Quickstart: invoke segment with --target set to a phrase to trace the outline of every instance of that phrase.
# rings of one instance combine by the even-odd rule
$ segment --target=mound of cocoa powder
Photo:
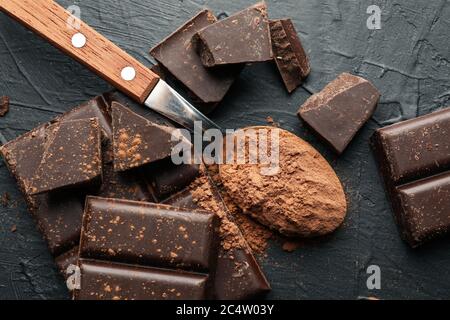
[[[269,146],[271,130],[278,130],[279,138],[279,172],[274,175],[263,175],[261,169],[268,166],[265,164],[224,164],[219,167],[221,180],[226,191],[236,205],[246,214],[251,216],[262,224],[287,236],[314,237],[330,233],[340,226],[345,218],[347,207],[345,196],[342,186],[334,171],[325,159],[310,145],[295,135],[284,130],[272,127],[250,127],[242,130],[255,129],[264,129],[268,132]],[[246,156],[248,160],[248,144],[246,144]]]

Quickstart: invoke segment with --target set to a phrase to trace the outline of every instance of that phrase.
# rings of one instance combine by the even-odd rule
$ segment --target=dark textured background
[[[450,1],[442,0],[425,1],[349,0],[269,0],[271,18],[292,17],[312,61],[312,73],[305,85],[290,96],[286,93],[276,69],[271,63],[248,67],[218,110],[211,116],[223,127],[232,128],[265,123],[268,114],[284,128],[296,133],[316,146],[330,161],[345,185],[349,203],[349,212],[343,227],[329,238],[303,247],[291,254],[281,251],[279,243],[273,243],[262,263],[274,289],[269,298],[308,298],[353,299],[359,296],[376,296],[383,299],[402,298],[450,298],[450,239],[438,240],[416,251],[409,249],[399,238],[367,141],[376,128],[433,111],[450,105]],[[110,89],[107,84],[4,15],[0,13],[0,95],[9,95],[12,99],[10,112],[0,120],[0,138],[10,140],[77,104]],[[148,66],[152,64],[147,50],[206,5],[217,13],[232,13],[251,4],[253,0],[179,0],[59,0],[64,7],[75,3],[81,7],[83,19]],[[13,181],[2,161],[0,165],[0,192],[9,191],[15,204],[7,208],[0,207],[0,299],[40,299],[69,298],[64,285]],[[383,94],[377,111],[343,156],[337,158],[318,142],[300,123],[294,113],[312,92],[316,92],[343,71],[349,71],[370,79]],[[366,27],[366,9],[372,3],[382,8],[382,30],[369,31]],[[382,274],[382,290],[369,291],[366,287],[366,268],[372,264],[380,265]],[[15,234],[10,230],[13,225],[18,226]]]

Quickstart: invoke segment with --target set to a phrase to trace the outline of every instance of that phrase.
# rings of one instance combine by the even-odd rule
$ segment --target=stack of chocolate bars
[[[171,137],[176,127],[168,120],[151,111],[135,104],[119,93],[113,92],[93,99],[11,141],[1,148],[2,155],[25,197],[30,211],[37,223],[60,270],[63,274],[70,264],[80,267],[80,288],[74,291],[74,298],[82,299],[242,299],[259,297],[270,290],[270,286],[238,228],[233,222],[203,167],[191,164],[174,165],[170,157],[173,144]]]

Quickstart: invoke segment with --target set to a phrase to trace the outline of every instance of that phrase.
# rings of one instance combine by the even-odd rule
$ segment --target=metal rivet
[[[76,48],[81,48],[85,46],[87,40],[85,36],[81,33],[77,33],[73,35],[72,40],[72,45]]]
[[[136,76],[136,70],[132,67],[124,67],[121,72],[121,76],[123,80],[129,81],[133,80]]]

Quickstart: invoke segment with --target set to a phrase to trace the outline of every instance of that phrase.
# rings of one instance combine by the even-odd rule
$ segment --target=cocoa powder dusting
[[[228,218],[227,211],[222,202],[214,196],[214,190],[208,178],[204,173],[204,169],[202,166],[200,175],[190,186],[191,194],[194,202],[204,210],[216,213],[220,217],[221,223],[219,230],[221,238],[221,244],[225,250],[238,249],[247,249],[247,245],[244,238],[243,238],[237,225]]]
[[[238,226],[251,249],[256,254],[262,254],[267,250],[268,242],[274,236],[271,230],[255,221],[249,216],[244,214],[240,208],[234,203],[232,199],[225,190],[219,175],[219,169],[218,165],[208,166],[209,172],[229,212]]]
[[[298,137],[284,130],[271,127],[253,127],[254,130],[264,129],[269,133],[273,130],[277,130],[279,134],[279,172],[273,175],[263,175],[261,169],[267,168],[267,164],[225,164],[220,166],[220,177],[226,191],[244,213],[254,218],[262,224],[287,236],[313,237],[327,234],[333,231],[341,225],[346,214],[347,206],[344,192],[341,184],[334,171],[325,159],[310,145]],[[248,143],[246,149],[246,155],[248,160]],[[267,134],[269,141],[271,135]]]

